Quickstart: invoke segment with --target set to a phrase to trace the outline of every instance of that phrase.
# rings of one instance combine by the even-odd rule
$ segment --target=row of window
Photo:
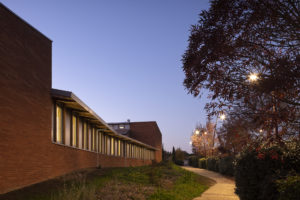
[[[54,127],[53,141],[57,143],[78,148],[108,155],[118,156],[131,158],[144,159],[154,159],[154,151],[143,147],[120,139],[109,135],[93,126],[89,121],[82,117],[77,116],[72,110],[65,108],[61,105],[57,104],[55,107],[55,122]]]

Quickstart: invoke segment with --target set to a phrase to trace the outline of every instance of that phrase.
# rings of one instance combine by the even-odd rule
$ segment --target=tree
[[[212,101],[205,106],[210,116],[216,115],[220,112],[228,111],[236,107],[255,120],[260,120],[260,126],[278,140],[288,133],[293,135],[299,134],[300,118],[300,36],[300,2],[295,0],[212,0],[210,10],[201,12],[198,24],[192,26],[188,49],[183,56],[183,69],[185,73],[184,84],[188,92],[199,97],[204,88],[210,91],[209,97]],[[251,74],[257,74],[258,79],[254,81],[248,80]]]
[[[258,129],[255,123],[254,123],[247,118],[246,117],[248,116],[240,115],[229,115],[227,119],[222,125],[222,126],[218,132],[218,136],[219,144],[218,150],[223,154],[231,155],[235,155],[241,152],[247,145],[251,144],[253,140],[255,140],[258,136],[262,134],[262,129]],[[239,111],[235,111],[236,113]]]
[[[192,145],[192,149],[193,153],[200,156],[204,156],[204,157],[208,156],[212,153],[214,149],[213,145],[216,144],[217,144],[217,138],[213,139],[215,128],[215,124],[214,124],[209,121],[208,121],[205,126],[201,125],[202,124],[197,124],[195,128],[195,132],[191,134],[193,135],[191,137]]]
[[[178,147],[175,151],[175,163],[179,165],[184,165],[185,153],[187,153],[183,151],[179,148]]]
[[[176,159],[175,154],[175,149],[173,145],[172,152],[172,160],[175,164]]]

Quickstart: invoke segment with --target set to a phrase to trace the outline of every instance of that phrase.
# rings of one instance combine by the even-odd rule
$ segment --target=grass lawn
[[[145,199],[150,200],[188,200],[198,196],[210,186],[214,184],[214,181],[205,177],[197,175],[191,172],[185,170],[171,163],[161,163],[151,166],[120,168],[96,169],[91,169],[69,174],[64,176],[34,185],[20,190],[14,191],[4,195],[0,195],[0,199],[11,200],[25,199],[28,200],[115,200],[123,200],[132,199],[141,200]]]

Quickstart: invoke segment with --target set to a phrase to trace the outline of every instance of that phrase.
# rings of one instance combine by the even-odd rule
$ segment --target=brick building
[[[0,3],[0,134],[1,138],[0,145],[0,194],[36,183],[80,169],[100,166],[104,167],[127,166],[136,166],[150,164],[154,161],[159,162],[161,158],[161,134],[155,122],[145,122],[144,129],[150,128],[146,131],[137,123],[130,124],[132,135],[126,135],[120,134],[105,122],[72,92],[52,89],[52,72],[51,61],[52,41],[24,21]]]
[[[137,140],[154,147],[158,150],[156,151],[155,152],[155,157],[157,162],[160,162],[162,159],[162,136],[159,128],[156,122],[155,121],[141,122],[132,122],[128,121],[126,122],[112,123],[108,123],[114,130],[120,134],[125,135],[129,137]]]

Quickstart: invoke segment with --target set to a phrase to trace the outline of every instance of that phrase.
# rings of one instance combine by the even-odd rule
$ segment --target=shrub
[[[282,193],[290,190],[288,182],[290,182],[288,175],[292,173],[300,173],[300,145],[298,141],[277,145],[271,145],[265,146],[261,145],[254,148],[249,148],[242,152],[239,158],[237,158],[235,170],[236,188],[236,192],[239,196],[241,200],[259,199],[270,200],[277,200]],[[279,182],[279,190],[277,184],[279,179],[283,179],[287,181]],[[286,182],[287,188],[283,187]]]
[[[280,180],[277,181],[277,185],[279,193],[279,200],[294,200],[299,199],[300,195],[300,175],[297,175],[293,176],[288,176],[286,179]]]
[[[220,158],[218,164],[219,162],[219,171],[220,173],[225,175],[232,176],[234,175],[234,157],[230,156],[225,156],[227,157]]]
[[[198,162],[198,157],[196,156],[190,156],[188,160],[189,162],[189,166],[198,167],[199,167]]]
[[[214,157],[210,157],[212,158],[208,158],[207,161],[207,169],[213,171],[218,172],[219,170],[218,162],[218,158]]]
[[[272,157],[270,152],[278,156],[280,153],[279,149],[273,148],[271,149],[266,149],[263,151],[251,150],[247,150],[243,152],[241,156],[237,159],[237,163],[235,175],[236,183],[236,192],[239,196],[241,200],[254,200],[252,199],[265,200],[278,199],[278,193],[276,189],[275,180],[279,178],[276,173],[277,169],[281,169],[282,163],[280,159],[276,159]]]
[[[206,158],[203,158],[199,159],[199,168],[201,168],[206,169],[207,165],[207,159]]]
[[[175,160],[175,164],[178,165],[183,166],[184,165],[184,161],[182,160]]]

